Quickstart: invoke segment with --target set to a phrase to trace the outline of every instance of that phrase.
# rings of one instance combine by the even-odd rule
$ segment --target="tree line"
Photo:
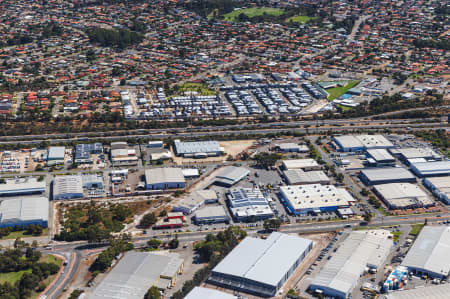
[[[205,240],[200,242],[195,245],[194,249],[202,261],[209,264],[195,273],[193,279],[186,281],[183,285],[182,289],[173,294],[171,298],[174,299],[182,299],[196,286],[200,285],[209,275],[212,269],[229,253],[238,245],[240,241],[246,237],[246,232],[237,226],[230,226],[224,231],[220,232],[216,235],[210,234],[206,236]]]
[[[59,266],[53,263],[49,263],[39,262],[41,255],[41,251],[36,251],[29,247],[25,248],[24,242],[17,242],[16,240],[14,249],[8,249],[0,253],[0,273],[8,273],[28,270],[32,270],[23,274],[20,279],[13,284],[6,282],[0,284],[0,298],[22,299],[30,297],[33,291],[41,291],[45,289],[46,285],[41,282],[51,275],[56,274],[59,270]]]
[[[91,28],[85,31],[91,43],[98,44],[103,47],[110,47],[122,49],[126,48],[132,45],[140,43],[143,39],[143,35],[139,33],[126,29],[115,29],[95,28]]]

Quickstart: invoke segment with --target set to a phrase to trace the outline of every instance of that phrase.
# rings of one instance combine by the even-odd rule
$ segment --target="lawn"
[[[410,232],[409,231],[409,235],[417,236],[420,232],[422,229],[424,225],[425,224],[414,224],[416,225],[412,225],[412,228]]]
[[[181,95],[185,92],[193,91],[205,96],[214,95],[216,95],[216,91],[213,90],[208,88],[206,84],[200,83],[194,83],[190,82],[192,83],[186,83],[173,87],[168,90],[168,94],[175,96]]]
[[[224,19],[228,21],[234,22],[238,20],[238,16],[242,13],[246,15],[251,18],[255,16],[259,16],[264,14],[265,13],[271,15],[279,16],[280,15],[284,13],[284,10],[275,8],[259,7],[256,7],[252,8],[248,8],[235,10],[232,12],[223,15]]]
[[[54,256],[49,254],[41,258],[40,262],[54,263],[61,267],[63,261],[61,259],[57,258]],[[57,274],[51,275],[41,282],[42,283],[43,283],[47,286],[54,280]],[[33,291],[30,298],[33,299],[38,298],[38,297],[40,293],[38,292]]]
[[[0,284],[6,282],[13,284],[17,281],[20,280],[24,273],[31,273],[32,269],[26,269],[28,270],[17,271],[19,272],[0,273]],[[56,265],[61,266],[62,262],[62,260],[57,258],[52,255],[47,255],[42,257],[41,256],[40,262],[53,263],[58,264]],[[53,279],[55,275],[51,275],[53,276],[49,276],[44,282],[47,284],[50,283]]]
[[[288,22],[291,22],[304,24],[308,22],[308,21],[312,19],[316,19],[318,17],[312,17],[300,15],[292,17],[291,17],[285,20]]]
[[[26,273],[31,273],[31,269],[26,269],[28,270],[21,270],[23,271],[4,273],[0,273],[0,284],[6,282],[10,282],[8,283],[13,284],[17,281],[20,280],[23,274]]]
[[[329,95],[328,98],[329,100],[333,100],[344,94],[350,89],[356,86],[360,81],[356,80],[350,80],[352,81],[348,81],[348,82],[345,86],[332,88],[326,90]]]
[[[0,238],[1,239],[3,240],[8,239],[27,238],[32,237],[37,237],[39,236],[35,236],[24,234],[27,231],[13,231],[15,232],[11,232],[9,235],[2,238]],[[48,233],[48,228],[44,228],[41,236],[46,236]]]

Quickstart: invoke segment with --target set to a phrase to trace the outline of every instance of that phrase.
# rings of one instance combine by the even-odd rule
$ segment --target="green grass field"
[[[176,96],[181,95],[185,92],[193,91],[205,96],[214,95],[216,95],[216,91],[210,89],[205,85],[207,84],[199,83],[195,83],[189,82],[191,83],[185,83],[169,89],[168,93],[172,96]]]
[[[0,273],[0,284],[6,282],[10,282],[8,283],[13,284],[17,281],[20,280],[23,274],[26,273],[31,273],[31,269],[26,269],[28,270],[21,270],[23,271],[4,273]]]
[[[299,15],[297,16],[291,17],[285,20],[288,22],[291,22],[304,24],[308,22],[308,21],[312,19],[316,19],[318,17],[312,17]]]
[[[420,232],[422,229],[424,225],[425,224],[414,224],[416,225],[412,225],[412,228],[410,232],[409,231],[409,235],[417,236]]]
[[[32,272],[31,268],[26,270],[18,271],[19,272],[0,273],[0,284],[6,282],[13,284],[17,281],[21,279],[22,276],[26,273],[30,273]],[[55,257],[55,256],[51,255],[47,255],[42,257],[41,256],[40,262],[51,263],[57,264],[60,267],[62,263],[62,260]],[[48,284],[50,282],[54,279],[55,275],[52,275],[47,278],[44,282]]]
[[[344,94],[350,89],[356,86],[360,81],[356,80],[350,80],[352,81],[348,81],[348,82],[345,86],[332,88],[326,90],[329,95],[328,98],[329,100],[333,100]]]
[[[232,12],[228,13],[224,15],[223,16],[226,21],[230,21],[233,22],[237,21],[238,16],[242,13],[246,15],[251,18],[251,17],[263,15],[265,13],[271,15],[279,16],[279,15],[283,14],[284,10],[275,8],[257,7],[253,7],[255,8],[248,8],[235,10]]]
[[[3,240],[8,239],[27,238],[32,237],[37,237],[35,236],[23,234],[26,232],[24,231],[14,231],[16,232],[11,232],[9,235],[2,238],[0,238],[1,239]],[[41,236],[44,236],[48,234],[48,228],[44,228],[46,229],[43,229],[43,232]]]

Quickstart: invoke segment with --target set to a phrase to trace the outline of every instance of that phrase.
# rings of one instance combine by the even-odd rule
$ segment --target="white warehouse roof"
[[[48,222],[49,206],[49,202],[48,198],[44,197],[22,197],[18,198],[3,200],[0,204],[0,226],[16,225],[20,225],[24,222]]]
[[[313,159],[307,158],[309,159],[301,159],[287,160],[283,160],[282,164],[284,168],[288,170],[291,169],[309,169],[307,168],[319,169],[320,165]]]
[[[218,141],[210,141],[188,142],[182,142],[179,140],[175,140],[174,144],[176,153],[180,155],[186,154],[207,153],[211,153],[222,152],[223,150],[220,146]]]
[[[310,240],[295,236],[274,232],[265,240],[257,238],[247,237],[240,243],[213,269],[213,273],[222,273],[251,280],[272,286],[276,286],[290,268],[298,259],[311,246],[313,242]]]
[[[434,273],[440,276],[448,276],[450,269],[450,259],[447,257],[450,250],[450,228],[446,226],[424,226],[420,234],[409,251],[402,263],[403,266],[421,271],[421,270]]]
[[[239,299],[236,296],[216,290],[202,287],[195,287],[192,291],[188,293],[186,297],[183,298],[185,299]]]
[[[81,175],[66,175],[64,176],[55,176],[53,183],[53,199],[70,198],[79,197],[83,197],[83,184]]]
[[[409,183],[391,183],[389,184],[383,184],[374,186],[375,191],[380,195],[389,203],[391,207],[400,208],[417,205],[429,206],[435,203],[433,199],[424,191],[417,185]]]
[[[340,296],[346,298],[356,285],[360,277],[364,272],[366,267],[377,268],[380,266],[388,255],[393,245],[393,241],[388,238],[391,232],[384,230],[370,230],[368,231],[353,231],[341,245],[337,251],[321,270],[320,272],[313,280],[310,287],[315,290],[316,289],[322,290],[325,294],[333,296]]]
[[[229,186],[231,186],[235,184],[250,174],[250,171],[244,167],[226,166],[216,175],[215,182]]]
[[[411,170],[417,175],[421,177],[435,176],[444,175],[450,175],[450,159],[445,161],[428,162],[422,163],[413,163],[411,166]]]
[[[284,171],[284,175],[290,185],[303,184],[312,184],[316,183],[329,184],[330,180],[326,174],[322,171],[310,171],[306,172],[300,169],[290,169]]]
[[[45,181],[38,182],[36,178],[22,178],[18,179],[6,179],[6,184],[0,184],[0,195],[10,195],[8,194],[17,195],[29,193],[41,193],[45,192],[46,186]]]
[[[146,169],[145,172],[145,176],[146,184],[163,184],[169,182],[185,182],[185,179],[181,168],[153,168],[151,169]]]
[[[175,276],[179,268],[183,266],[183,261],[178,254],[173,253],[161,254],[163,253],[137,252],[130,251],[126,253],[116,266],[111,270],[97,287],[89,298],[92,299],[142,299],[149,288],[157,283],[164,278]]]
[[[292,208],[296,210],[309,209],[314,209],[324,207],[345,206],[349,206],[351,202],[356,201],[345,188],[337,188],[332,185],[309,184],[307,185],[295,185],[281,186],[280,191],[283,198],[287,200]]]
[[[450,292],[450,283],[438,285],[429,285],[425,287],[420,287],[420,288],[396,291],[382,297],[380,299],[419,299],[417,298],[424,299],[448,299]]]

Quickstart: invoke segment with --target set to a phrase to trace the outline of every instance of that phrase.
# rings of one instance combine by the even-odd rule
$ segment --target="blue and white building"
[[[344,135],[342,136],[338,136],[334,137],[334,141],[339,150],[343,152],[362,152],[366,150],[375,149],[389,149],[395,147],[391,142],[382,135]]]
[[[26,178],[10,179],[6,179],[4,184],[0,184],[0,196],[16,196],[34,194],[40,194],[44,193],[46,189],[46,185],[45,181],[39,181],[35,178],[31,177]]]
[[[337,188],[332,185],[309,184],[307,185],[289,185],[280,187],[280,192],[281,198],[287,208],[292,214],[299,215],[305,215],[309,213],[318,213],[334,211],[340,208],[344,208],[349,207],[355,200],[345,188]]]
[[[266,297],[274,297],[284,285],[295,271],[308,255],[313,247],[313,241],[296,236],[275,232],[265,240],[257,238],[247,237],[242,241],[213,269],[209,278],[208,282],[218,286],[259,296]]]
[[[450,160],[443,160],[445,161],[425,162],[419,163],[415,163],[411,164],[411,169],[417,176],[422,177],[448,176],[450,176]]]
[[[224,149],[220,146],[218,141],[210,141],[188,142],[183,142],[179,140],[174,140],[174,153],[178,156],[189,158],[203,158],[211,156],[219,156],[224,153]]]
[[[247,221],[251,222],[269,218],[271,218],[275,215],[269,205],[268,200],[260,190],[259,188],[235,188],[237,189],[232,189],[226,194],[228,201],[230,211],[234,218],[239,221]]]
[[[44,228],[48,226],[49,204],[48,198],[44,197],[21,197],[17,198],[4,200],[0,202],[0,227],[11,227],[24,225],[25,226],[32,224],[35,225],[39,225]]]
[[[425,178],[423,182],[424,184],[438,199],[447,204],[450,204],[450,176],[445,176],[443,177],[435,177]]]

